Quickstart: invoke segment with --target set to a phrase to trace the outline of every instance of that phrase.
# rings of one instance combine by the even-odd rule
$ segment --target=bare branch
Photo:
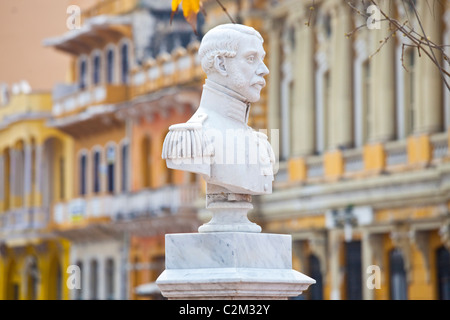
[[[231,16],[228,12],[226,8],[221,2],[220,0],[216,0],[216,1],[228,17],[233,24],[236,24],[236,22]]]

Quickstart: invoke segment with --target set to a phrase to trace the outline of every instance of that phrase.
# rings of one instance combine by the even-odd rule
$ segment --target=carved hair
[[[259,32],[251,27],[239,24],[224,24],[215,27],[207,32],[202,39],[198,52],[202,67],[205,73],[208,74],[214,70],[214,58],[217,56],[221,56],[233,58],[236,55],[239,43],[238,40],[241,33],[256,36],[263,44],[263,39]]]

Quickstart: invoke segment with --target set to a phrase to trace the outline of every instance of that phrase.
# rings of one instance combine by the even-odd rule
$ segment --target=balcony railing
[[[360,172],[364,170],[364,161],[362,151],[361,149],[351,149],[353,150],[348,150],[344,151],[343,157],[344,159],[344,169],[346,174],[351,173]]]
[[[137,4],[139,0],[103,0],[105,1],[98,2],[98,4],[91,8],[83,12],[83,18],[91,18],[100,15],[116,15],[125,13],[131,11]]]
[[[399,140],[401,141],[396,141],[390,142],[385,144],[386,162],[386,166],[388,167],[392,167],[406,165],[408,161],[408,158],[407,145],[405,140]]]
[[[20,93],[22,94],[13,95],[9,101],[8,104],[0,106],[0,125],[7,125],[7,124],[21,119],[24,115],[28,115],[32,114],[37,115],[49,115],[51,110],[52,105],[51,100],[51,93],[34,93],[26,94]]]
[[[446,132],[441,134],[433,135],[430,137],[430,141],[432,148],[432,159],[435,160],[441,160],[446,157],[449,156],[449,146],[448,135]]]
[[[54,116],[62,116],[60,115],[75,113],[89,106],[105,104],[112,104],[124,101],[128,98],[127,96],[128,90],[126,85],[100,85],[92,88],[76,92],[62,98],[55,99],[52,112]]]
[[[307,174],[306,174],[308,179],[313,179],[320,178],[324,176],[324,169],[323,158],[322,156],[318,156],[316,157],[312,157],[307,159],[306,163],[307,167]]]
[[[177,48],[171,53],[161,53],[156,59],[152,59],[148,61],[142,66],[131,71],[131,95],[133,97],[176,85],[185,84],[200,79],[204,76],[197,53],[199,42],[192,42],[187,49],[181,48]]]
[[[117,220],[130,219],[141,216],[156,216],[165,213],[176,213],[179,209],[192,206],[199,195],[199,187],[195,185],[187,185],[183,186],[170,186],[154,190],[145,190],[135,193],[115,195],[108,195],[83,199],[85,198],[78,198],[66,203],[59,203],[54,205],[53,219],[56,224],[60,224],[75,223],[80,221],[98,218],[109,218],[113,220]]]
[[[6,231],[15,230],[40,229],[46,227],[49,221],[50,214],[48,208],[42,207],[37,207],[33,208],[23,208],[13,209],[6,212],[0,214],[0,230]]]

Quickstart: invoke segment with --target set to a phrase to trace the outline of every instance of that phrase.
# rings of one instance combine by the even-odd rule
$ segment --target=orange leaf
[[[201,6],[201,0],[172,0],[172,7],[171,20],[169,21],[172,21],[174,15],[177,11],[178,7],[181,3],[182,8],[184,17],[191,26],[196,34],[197,34],[196,28],[197,20],[197,15],[200,10]]]

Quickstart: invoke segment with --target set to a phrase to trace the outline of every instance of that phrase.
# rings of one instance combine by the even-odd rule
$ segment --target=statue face
[[[232,58],[224,58],[224,65],[226,72],[226,77],[222,78],[225,83],[222,84],[230,89],[235,91],[245,97],[250,102],[257,102],[260,98],[260,92],[266,83],[264,77],[270,72],[263,61],[265,54],[261,41],[255,36],[243,34],[239,41],[239,45],[236,56]]]

